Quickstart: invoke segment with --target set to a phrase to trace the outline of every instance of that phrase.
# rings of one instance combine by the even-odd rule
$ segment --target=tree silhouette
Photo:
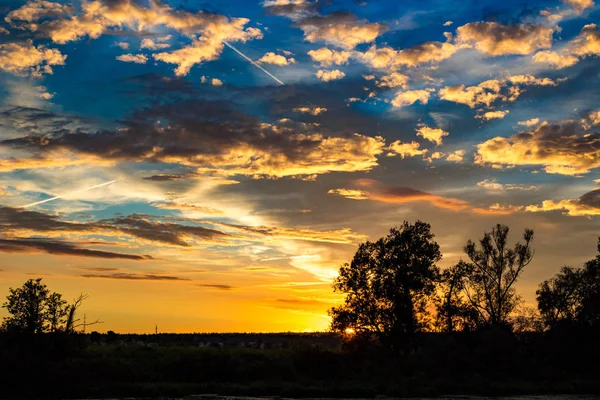
[[[63,300],[61,294],[55,292],[48,295],[46,302],[46,310],[45,317],[47,321],[48,325],[48,330],[51,332],[57,332],[66,321],[66,318],[69,312],[69,306],[67,305],[67,301]]]
[[[88,296],[82,294],[69,305],[59,293],[51,292],[43,282],[41,278],[27,280],[22,287],[14,289],[10,287],[7,301],[1,306],[7,309],[9,316],[4,318],[2,330],[11,330],[31,334],[63,331],[71,334],[79,327],[93,325],[102,322],[98,321],[87,323],[80,323],[75,317],[77,310]]]
[[[551,329],[556,328],[559,324],[569,322],[574,322],[578,317],[581,310],[582,292],[582,280],[583,276],[581,271],[568,266],[564,266],[561,271],[552,278],[541,283],[536,293],[536,297],[538,305],[538,309],[546,326]]]
[[[441,258],[439,246],[433,239],[429,224],[419,221],[412,225],[405,221],[400,227],[392,228],[387,236],[375,242],[368,241],[360,245],[351,263],[342,265],[333,286],[335,291],[346,294],[344,304],[329,310],[332,320],[332,330],[342,332],[351,329],[360,335],[375,335],[383,345],[396,354],[402,350],[405,354],[409,353],[414,342],[415,333],[422,329],[426,308],[427,301],[434,292],[439,272],[436,264]]]
[[[578,323],[584,326],[598,326],[600,322],[600,237],[598,243],[598,256],[594,259],[586,262],[582,268],[563,267],[560,272],[553,277],[541,283],[536,293],[539,310],[547,327],[553,329],[560,325]]]
[[[467,265],[462,261],[443,271],[440,276],[439,287],[441,295],[436,298],[436,321],[438,329],[443,332],[451,332],[476,329],[477,324],[478,314],[468,301],[464,295],[465,286],[468,269]]]
[[[598,254],[596,258],[587,262],[584,266],[582,273],[583,277],[582,292],[582,300],[580,320],[588,326],[600,326],[600,237],[598,240]]]
[[[509,248],[508,241],[509,227],[498,223],[490,232],[486,232],[478,245],[469,240],[464,250],[471,262],[464,264],[465,272],[464,293],[470,304],[477,314],[481,325],[488,326],[509,326],[509,315],[515,310],[519,299],[513,286],[523,270],[531,261],[533,257],[533,252],[531,248],[534,232],[527,228],[523,234],[524,243],[516,243],[513,248]]]
[[[16,330],[29,334],[42,333],[45,329],[47,301],[50,292],[45,284],[41,283],[41,278],[36,279],[28,279],[21,288],[10,288],[7,300],[2,307],[7,309],[10,316],[4,318],[3,326],[5,329]]]

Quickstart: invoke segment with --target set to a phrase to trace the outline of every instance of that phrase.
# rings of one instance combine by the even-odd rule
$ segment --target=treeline
[[[392,228],[387,236],[373,242],[368,241],[360,245],[351,263],[342,266],[334,283],[334,290],[345,294],[344,304],[330,310],[332,330],[349,335],[354,342],[376,342],[389,350],[394,355],[414,352],[419,332],[473,332],[490,329],[499,329],[511,332],[540,332],[561,329],[580,330],[600,328],[600,238],[598,245],[598,256],[578,268],[565,267],[554,277],[541,283],[537,292],[537,310],[523,307],[523,302],[514,285],[534,257],[533,245],[534,232],[528,228],[524,231],[521,242],[509,245],[509,227],[498,224],[476,242],[470,240],[463,246],[466,259],[441,272],[437,265],[442,256],[429,224],[419,221],[413,224],[405,222],[399,227]]]

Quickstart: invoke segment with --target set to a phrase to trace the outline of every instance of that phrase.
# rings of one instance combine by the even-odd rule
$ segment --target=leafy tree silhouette
[[[363,336],[375,335],[379,342],[395,354],[410,352],[415,340],[415,334],[422,330],[427,314],[426,306],[435,289],[435,283],[440,272],[436,264],[441,258],[439,246],[433,239],[429,224],[419,221],[412,225],[405,221],[402,225],[391,229],[388,235],[375,242],[368,241],[360,245],[351,263],[342,265],[333,286],[335,291],[347,294],[343,305],[328,310],[332,320],[331,330],[342,332],[352,329],[357,334]]]
[[[600,237],[598,243],[598,254],[596,258],[585,263],[582,268],[563,267],[560,272],[553,277],[541,283],[536,293],[539,311],[547,328],[554,329],[560,326],[578,324],[585,326],[600,326]]]
[[[42,333],[46,330],[47,304],[50,293],[46,285],[41,282],[41,278],[27,280],[21,288],[10,288],[7,300],[2,307],[7,309],[10,316],[4,318],[3,324],[3,328],[7,330],[15,330],[30,334]]]
[[[69,333],[75,332],[76,328],[101,323],[101,320],[88,323],[80,323],[75,317],[77,310],[88,296],[83,294],[76,298],[72,304],[68,304],[59,293],[51,292],[43,282],[41,278],[27,280],[21,288],[10,288],[7,300],[2,307],[7,309],[9,316],[4,318],[2,329],[6,331],[15,331],[30,334],[34,334],[63,331]]]

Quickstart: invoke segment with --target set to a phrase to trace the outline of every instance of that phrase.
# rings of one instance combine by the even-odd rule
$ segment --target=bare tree
[[[478,245],[469,240],[464,250],[471,262],[465,264],[466,271],[465,276],[464,293],[470,304],[476,312],[482,324],[490,326],[509,324],[509,316],[515,309],[518,304],[519,298],[514,288],[515,283],[525,267],[531,262],[534,254],[531,247],[534,234],[532,230],[526,229],[523,236],[524,243],[516,243],[511,249],[508,245],[509,226],[498,224],[490,232],[486,232]]]

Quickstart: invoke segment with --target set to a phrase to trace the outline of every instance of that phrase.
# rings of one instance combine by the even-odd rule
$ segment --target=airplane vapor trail
[[[114,183],[117,180],[113,180],[108,182],[107,182],[79,190],[65,194],[57,196],[47,199],[22,206],[22,208],[27,208],[44,203],[65,197],[66,197],[70,195],[87,191],[104,186]]]
[[[259,64],[250,58],[248,57],[236,48],[227,42],[222,40],[223,44],[224,44],[233,50],[245,59],[255,66],[261,70],[274,80],[281,85],[285,85],[285,83],[275,76],[273,75],[264,68]]]

